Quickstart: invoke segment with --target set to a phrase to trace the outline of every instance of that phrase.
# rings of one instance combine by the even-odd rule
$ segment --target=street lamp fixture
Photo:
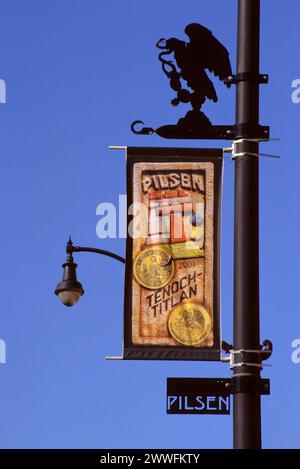
[[[78,301],[80,297],[85,293],[80,282],[78,282],[76,272],[77,264],[74,262],[71,248],[73,244],[70,237],[66,247],[67,255],[67,259],[63,266],[63,280],[58,283],[55,293],[59,298],[64,305],[69,307],[75,305]]]
[[[73,252],[91,252],[108,256],[120,261],[125,264],[125,259],[112,252],[100,249],[87,247],[74,246],[70,236],[68,243],[67,241],[66,249],[67,257],[66,262],[62,265],[63,269],[63,278],[61,282],[59,282],[56,288],[55,293],[59,298],[64,305],[69,307],[75,305],[84,293],[82,285],[77,279],[76,271],[77,265],[74,261],[73,256]]]

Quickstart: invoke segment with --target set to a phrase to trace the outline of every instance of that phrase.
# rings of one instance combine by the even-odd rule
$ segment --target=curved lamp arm
[[[115,259],[125,264],[125,258],[122,257],[112,252],[106,250],[95,248],[90,247],[72,246],[71,250],[70,248],[69,250],[67,246],[67,253],[80,252],[90,252],[104,255]]]
[[[122,257],[112,252],[106,250],[95,248],[89,247],[73,246],[73,244],[71,238],[70,238],[66,246],[66,250],[67,254],[71,254],[74,252],[90,252],[104,255],[115,259],[125,264],[125,258]]]

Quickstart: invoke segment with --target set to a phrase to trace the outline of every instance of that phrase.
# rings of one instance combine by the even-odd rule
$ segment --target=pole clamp
[[[250,349],[246,349],[234,350],[232,345],[224,341],[222,343],[222,348],[225,352],[229,354],[229,359],[223,360],[224,361],[229,361],[230,365],[230,369],[234,369],[245,366],[257,368],[262,369],[263,367],[262,362],[268,359],[272,355],[273,347],[272,342],[266,338],[263,343],[258,350]]]
[[[269,78],[268,74],[254,74],[249,72],[245,72],[243,73],[239,73],[235,75],[231,75],[229,76],[224,80],[225,84],[229,85],[233,84],[237,84],[240,82],[246,81],[254,83],[265,84],[269,83]]]
[[[254,125],[246,122],[247,123],[241,123],[236,125],[235,128],[235,139],[244,139],[269,140],[270,134],[270,130],[269,126]]]
[[[260,356],[261,351],[259,350],[231,350],[230,353],[230,366],[229,368],[233,370],[234,369],[241,367],[247,366],[248,367],[252,367],[262,369],[263,367]]]
[[[242,374],[240,375],[236,375],[231,378],[230,385],[229,389],[231,394],[242,393],[254,394],[259,395],[270,395],[270,380],[261,378],[257,375],[252,375]]]

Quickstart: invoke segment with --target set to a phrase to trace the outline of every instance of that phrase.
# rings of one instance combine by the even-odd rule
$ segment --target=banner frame
[[[201,348],[182,346],[135,345],[132,340],[132,311],[133,253],[133,239],[127,235],[124,300],[123,359],[134,360],[176,360],[199,361],[221,361],[221,329],[220,294],[220,240],[223,161],[223,148],[196,148],[154,147],[126,147],[127,175],[127,226],[132,220],[133,216],[128,214],[128,209],[133,202],[133,171],[135,163],[152,162],[170,163],[175,162],[198,162],[202,159],[214,164],[214,230],[213,249],[214,253],[213,268],[213,299],[214,309],[213,313],[214,319],[214,343],[212,347]]]

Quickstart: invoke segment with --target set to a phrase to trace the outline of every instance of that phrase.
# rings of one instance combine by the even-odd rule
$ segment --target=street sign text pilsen
[[[167,414],[219,414],[226,415],[230,414],[230,399],[229,388],[226,387],[230,380],[219,378],[215,379],[211,378],[168,378],[167,383]]]

